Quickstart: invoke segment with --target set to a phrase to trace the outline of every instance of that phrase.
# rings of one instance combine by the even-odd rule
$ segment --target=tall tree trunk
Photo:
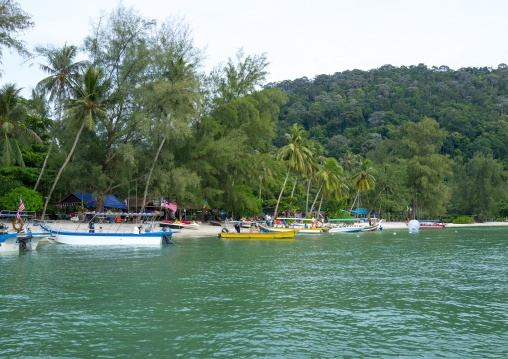
[[[39,177],[35,185],[33,190],[35,191],[37,188],[44,172],[51,150],[56,138],[56,135],[53,135],[51,143],[49,148],[39,175]],[[61,99],[59,101],[59,115],[57,125],[59,126],[61,122],[62,115],[63,109]],[[57,129],[53,128],[53,132],[59,128],[57,127]]]
[[[312,212],[315,206],[315,204],[323,186],[324,182],[322,182],[318,191],[315,198],[313,203],[311,207],[310,213],[312,214]]]
[[[323,199],[323,194],[321,194],[321,198],[318,210],[318,215],[320,215],[320,210],[322,205]]]
[[[158,149],[156,155],[149,173],[146,181],[144,193],[143,200],[141,208],[141,212],[144,212],[145,208],[146,200],[148,189],[153,171],[157,160],[161,150],[165,142],[166,138],[165,136],[164,136]]]
[[[308,181],[307,195],[306,200],[306,216],[308,212],[308,204],[309,200],[310,188],[311,184],[312,176],[311,176]]]
[[[52,140],[49,147],[40,173],[37,181],[33,189],[35,191],[37,188],[39,184],[46,166],[51,150],[55,140],[55,136],[53,136]]]
[[[294,193],[297,181],[297,178],[299,177],[295,176],[295,179],[291,195],[291,203],[294,195]]]
[[[261,175],[260,178],[260,182],[259,195],[259,199],[261,202],[262,188],[262,181],[263,177]]]
[[[283,185],[283,186],[279,195],[277,203],[274,214],[274,219],[276,218],[279,205],[282,194],[288,179],[290,171],[290,169],[289,168]]]
[[[350,215],[352,211],[355,203],[356,203],[356,200],[358,196],[360,191],[358,189],[356,196],[355,194],[355,198],[353,202],[349,212],[350,212]]]
[[[46,215],[47,206],[51,198],[51,196],[56,186],[61,175],[61,174],[72,156],[83,129],[86,123],[86,118],[85,118],[82,123],[81,127],[79,129],[72,147],[63,164],[58,172],[52,187],[46,198],[46,199],[41,216],[41,219],[44,219],[45,213]]]

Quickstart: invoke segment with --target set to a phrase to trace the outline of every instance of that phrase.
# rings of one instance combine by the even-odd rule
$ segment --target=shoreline
[[[217,236],[225,225],[226,224],[221,222],[222,226],[214,226],[207,223],[203,223],[197,222],[201,225],[199,229],[182,229],[172,235],[175,240],[182,239],[200,237],[212,237]],[[448,223],[445,228],[500,227],[508,227],[508,222],[483,222],[485,223],[461,224]],[[116,223],[105,223],[101,224],[95,223],[95,230],[98,231],[102,227],[104,231],[115,231],[121,228],[123,232],[129,232],[137,223],[120,224]],[[87,231],[87,223],[78,223],[65,220],[59,220],[54,222],[56,228],[59,228],[63,230],[75,230],[79,227],[80,231]],[[383,221],[381,225],[384,230],[407,230],[406,222],[385,222]],[[38,227],[29,226],[33,232],[38,232]],[[160,228],[159,223],[155,223],[155,227],[154,230],[158,231]],[[142,226],[146,228],[151,225],[146,223]],[[49,243],[45,238],[41,242]],[[233,231],[233,227],[230,224],[229,229]],[[247,231],[247,229],[243,229],[243,231]]]

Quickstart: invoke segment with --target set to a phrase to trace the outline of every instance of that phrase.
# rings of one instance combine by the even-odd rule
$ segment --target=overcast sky
[[[219,63],[234,57],[238,49],[243,47],[245,55],[267,53],[270,64],[268,82],[291,80],[305,76],[311,79],[317,75],[356,69],[369,70],[383,65],[408,66],[423,63],[430,67],[446,65],[453,69],[464,67],[496,67],[501,63],[508,63],[508,0],[430,0],[424,1],[402,0],[312,0],[261,0],[253,1],[231,0],[124,0],[123,5],[133,7],[146,17],[162,20],[171,15],[182,15],[192,30],[196,47],[207,47],[206,69],[210,69]],[[52,44],[56,45],[71,44],[80,45],[90,29],[90,20],[98,17],[101,10],[108,12],[119,4],[119,0],[17,0],[23,10],[32,15],[35,27],[25,33],[23,37],[30,51],[37,45]],[[24,95],[45,76],[35,65],[31,67],[15,54],[4,51],[1,84],[10,82],[26,89]]]

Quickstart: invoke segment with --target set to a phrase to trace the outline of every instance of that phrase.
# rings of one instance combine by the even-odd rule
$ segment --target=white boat
[[[371,231],[382,230],[381,224],[382,220],[378,221],[380,222],[375,222],[371,225],[366,226],[360,231],[363,232],[367,232]]]
[[[4,223],[0,223],[0,252],[8,252],[31,251],[35,250],[40,240],[48,236],[38,225],[32,222],[36,212],[28,211],[20,211],[20,219],[17,218],[17,211],[0,211],[0,219]]]
[[[329,229],[321,228],[303,228],[299,226],[286,228],[287,227],[269,227],[265,225],[261,224],[259,224],[260,230],[266,233],[272,233],[291,232],[297,230],[297,234],[318,234],[324,231],[325,229],[326,231]]]
[[[297,231],[297,232],[301,229],[297,228],[293,228],[277,227],[270,227],[260,223],[259,225],[261,232],[268,233],[278,233],[293,232]]]
[[[338,227],[330,228],[328,232],[329,233],[352,233],[361,232],[363,228],[350,226],[346,226],[344,227]]]
[[[419,229],[444,229],[446,226],[446,224],[439,220],[419,220]]]
[[[328,231],[328,228],[324,226],[324,222],[316,221],[315,219],[292,217],[280,217],[276,219],[274,226],[269,228],[279,229],[280,228],[299,229],[299,232],[296,234],[317,234]],[[288,219],[290,223],[288,223]]]
[[[364,221],[360,219],[330,219],[329,222],[334,222],[329,224],[329,229],[328,233],[351,233],[360,232],[366,227]]]
[[[191,222],[185,221],[175,221],[174,223],[183,226],[180,228],[187,229],[191,229],[198,230],[200,227],[199,223],[195,221]]]
[[[178,221],[162,221],[164,222],[160,223],[160,227],[164,228],[179,229],[191,229],[198,230],[200,227],[199,223],[195,221],[194,222]]]
[[[48,236],[48,233],[33,233],[31,232],[19,233],[15,231],[10,231],[0,235],[0,252],[32,251],[35,250],[40,240]]]
[[[100,245],[113,246],[117,245],[126,246],[160,246],[164,244],[173,244],[171,237],[174,232],[169,230],[157,232],[134,233],[125,231],[125,232],[120,231],[120,228],[115,231],[103,232],[99,232],[95,231],[92,233],[84,231],[77,231],[61,230],[49,227],[46,223],[41,223],[41,227],[49,232],[51,235],[50,239],[57,243],[81,246],[79,245],[88,246]]]

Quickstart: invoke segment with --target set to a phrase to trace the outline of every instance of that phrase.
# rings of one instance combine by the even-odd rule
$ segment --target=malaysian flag
[[[162,197],[161,202],[161,206],[164,207],[171,209],[174,213],[175,211],[176,213],[177,207],[176,205],[164,200]]]
[[[24,210],[25,208],[25,207],[22,200],[22,196],[20,196],[20,203],[18,208],[17,215],[16,214],[17,219],[21,219],[20,215],[20,211]]]

